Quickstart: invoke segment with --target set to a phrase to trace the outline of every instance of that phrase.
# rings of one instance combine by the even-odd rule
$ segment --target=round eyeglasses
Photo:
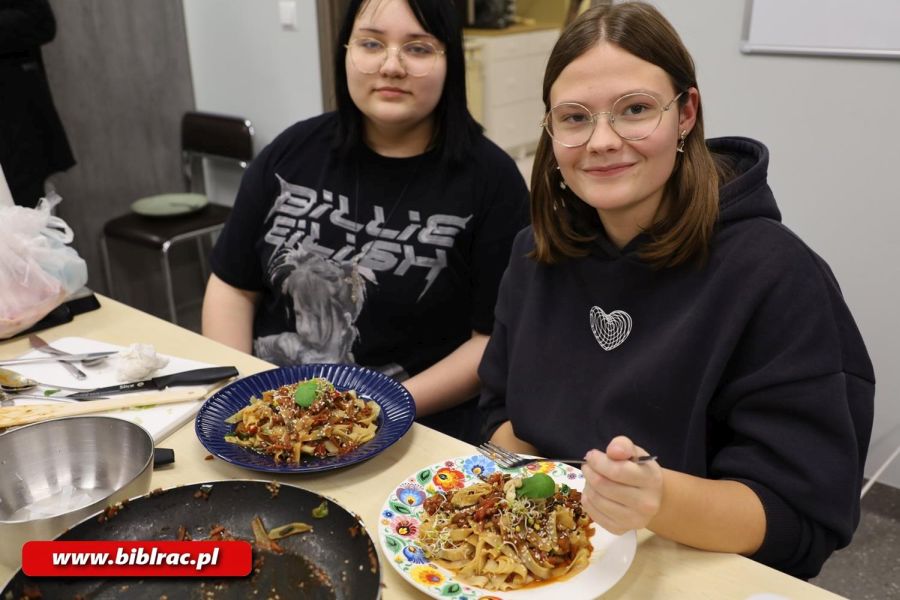
[[[416,77],[422,77],[431,72],[439,55],[443,55],[446,51],[437,49],[434,45],[426,41],[409,41],[398,47],[389,47],[379,40],[371,38],[353,38],[346,45],[351,62],[358,71],[367,74],[373,74],[379,71],[386,61],[390,50],[395,50],[399,60],[407,74]]]
[[[644,93],[632,93],[624,95],[615,101],[610,111],[593,113],[586,107],[578,103],[570,102],[561,103],[550,109],[540,124],[554,141],[565,147],[574,148],[585,144],[590,140],[601,117],[605,117],[613,131],[624,140],[635,141],[647,138],[656,130],[660,123],[663,115],[684,92],[681,92],[663,107],[654,96]]]

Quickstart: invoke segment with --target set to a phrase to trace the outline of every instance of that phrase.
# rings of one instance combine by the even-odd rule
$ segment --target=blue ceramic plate
[[[412,397],[404,387],[384,374],[360,366],[344,364],[311,364],[270,370],[239,379],[212,395],[200,409],[195,422],[195,431],[200,441],[210,453],[226,461],[252,470],[279,473],[310,473],[340,468],[369,459],[384,450],[402,437],[410,427],[415,417],[415,406]],[[262,392],[313,377],[325,377],[341,391],[353,389],[363,398],[377,402],[381,408],[375,437],[347,455],[320,458],[304,456],[299,464],[276,464],[273,458],[227,442],[223,439],[234,427],[224,421],[249,403],[251,396],[261,397]]]

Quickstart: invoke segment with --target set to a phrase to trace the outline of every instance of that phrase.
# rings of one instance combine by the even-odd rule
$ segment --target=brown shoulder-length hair
[[[564,68],[601,41],[610,42],[639,58],[660,67],[668,74],[677,94],[697,85],[693,60],[673,27],[653,6],[638,1],[593,8],[582,14],[563,31],[549,58],[543,82],[543,101],[547,112],[550,108],[550,90]],[[702,106],[698,104],[697,119],[665,187],[663,201],[667,208],[666,215],[647,230],[652,240],[641,247],[638,256],[657,267],[670,267],[706,258],[718,214],[719,171],[705,143],[702,114]],[[561,179],[553,152],[551,138],[543,131],[536,151],[531,184],[531,212],[535,241],[532,257],[545,264],[554,264],[566,258],[585,256],[597,236],[600,223],[596,210],[582,201],[569,189],[560,189]],[[679,100],[679,109],[688,100],[685,93]]]

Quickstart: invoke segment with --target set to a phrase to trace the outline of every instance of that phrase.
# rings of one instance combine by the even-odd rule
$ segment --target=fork
[[[69,356],[74,353],[64,351],[50,345],[42,338],[36,334],[29,334],[29,342],[33,348],[39,350],[45,350],[47,354],[62,356]],[[102,355],[92,358],[87,358],[80,361],[84,366],[91,367],[103,362],[109,358],[110,352],[97,352]],[[86,352],[89,354],[92,352]]]
[[[36,334],[31,334],[27,337],[32,348],[53,356],[70,356],[71,354],[50,345],[42,338]],[[72,363],[67,361],[58,361],[71,375],[80,380],[86,379],[87,375]],[[101,357],[82,360],[81,364],[88,367],[92,367],[106,360],[107,356],[99,356]]]
[[[31,346],[35,349],[46,354],[57,356],[63,356],[69,354],[47,344],[44,340],[35,334],[31,334],[28,338]],[[58,361],[59,364],[78,380],[82,380],[86,379],[87,375],[75,365],[65,361]]]
[[[588,461],[582,458],[552,458],[530,457],[517,454],[509,451],[497,445],[490,442],[486,442],[479,445],[477,448],[480,453],[494,462],[503,469],[512,469],[521,467],[531,463],[548,461],[581,465]],[[631,457],[631,461],[639,464],[656,460],[658,456],[652,455],[642,455],[644,456]]]

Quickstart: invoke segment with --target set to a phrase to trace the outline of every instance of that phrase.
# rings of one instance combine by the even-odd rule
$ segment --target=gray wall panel
[[[75,246],[89,266],[89,286],[99,291],[106,291],[99,251],[99,235],[106,220],[128,212],[131,202],[142,196],[181,190],[179,125],[181,115],[195,106],[181,0],[51,0],[58,22],[57,38],[43,49],[45,60],[56,104],[69,136],[78,164],[67,172],[51,178],[64,200],[58,212],[75,229]],[[157,259],[151,254],[130,250],[114,251],[117,298],[153,313],[164,314]],[[182,291],[196,295],[202,288],[196,269],[186,265],[176,269]]]

